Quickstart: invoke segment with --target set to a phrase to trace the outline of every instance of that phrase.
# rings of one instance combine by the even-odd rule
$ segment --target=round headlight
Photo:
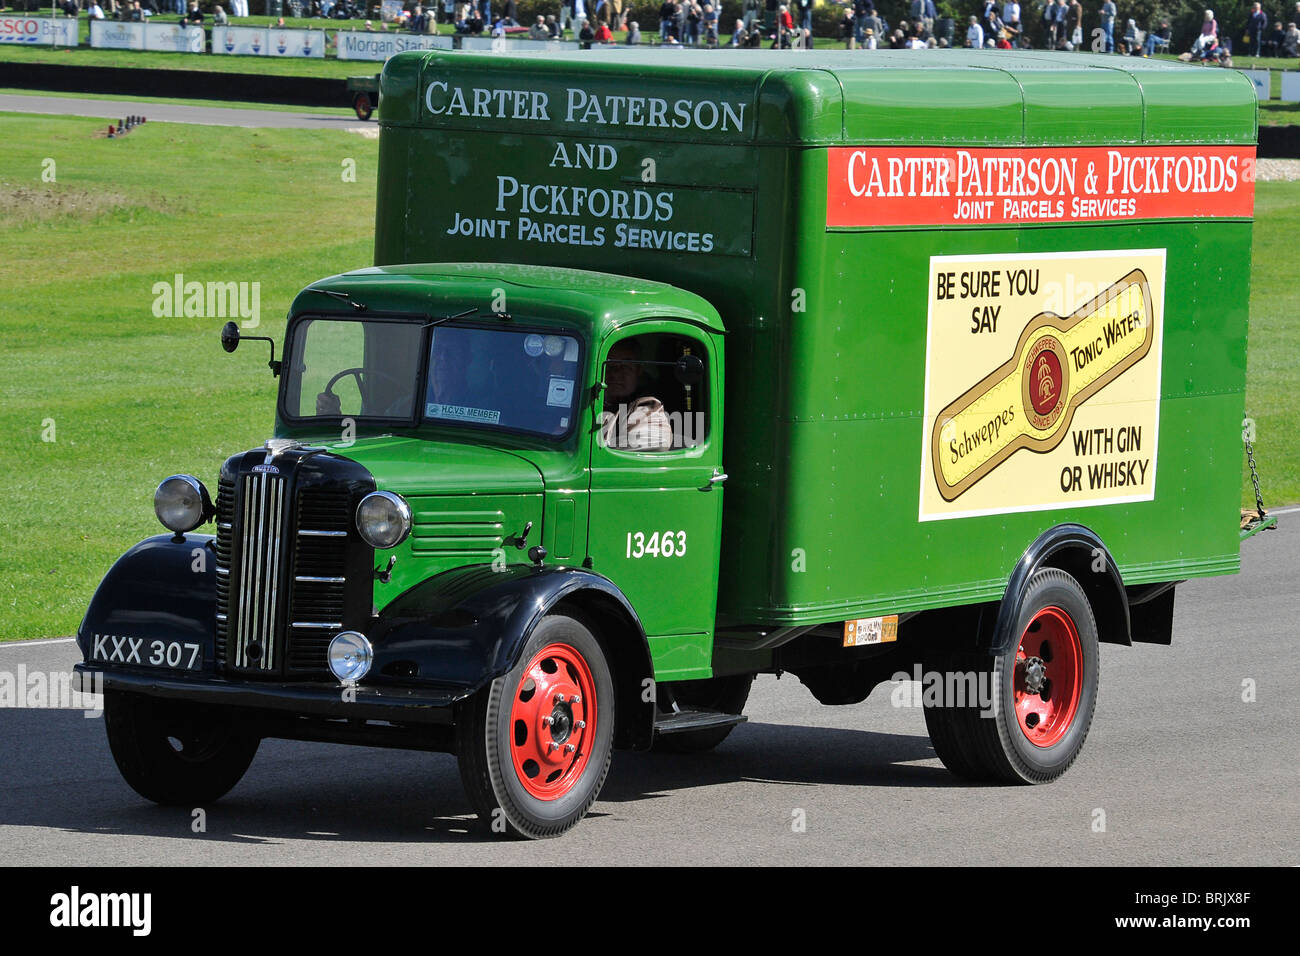
[[[359,680],[367,674],[373,662],[373,649],[366,636],[354,631],[344,631],[335,636],[331,641],[328,648],[328,662],[330,670],[339,681],[346,682]]]
[[[401,543],[411,531],[412,520],[410,507],[399,495],[385,491],[370,492],[357,507],[356,520],[359,533],[366,542],[377,550],[390,549]]]
[[[192,530],[208,520],[212,512],[211,500],[206,489],[199,480],[189,475],[174,475],[164,480],[157,488],[154,498],[155,513],[163,526],[174,532],[183,534]]]

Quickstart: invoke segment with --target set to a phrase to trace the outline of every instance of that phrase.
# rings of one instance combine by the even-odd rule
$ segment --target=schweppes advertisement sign
[[[930,259],[925,406],[919,518],[925,520],[1153,499],[1155,487],[1165,269],[1165,250],[1127,250],[1099,252],[936,257]]]

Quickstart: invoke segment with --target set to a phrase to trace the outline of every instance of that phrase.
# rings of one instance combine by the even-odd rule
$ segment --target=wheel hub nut
[[[1046,666],[1043,660],[1037,657],[1030,657],[1024,661],[1024,683],[1026,691],[1032,694],[1041,693],[1046,682]]]

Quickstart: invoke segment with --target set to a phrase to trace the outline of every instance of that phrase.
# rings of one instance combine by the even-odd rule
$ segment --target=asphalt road
[[[95,117],[107,120],[118,120],[129,115],[144,115],[148,122],[172,122],[253,128],[366,130],[376,134],[379,126],[374,121],[362,122],[352,114],[327,115],[318,113],[170,104],[133,100],[129,97],[120,99],[86,99],[48,95],[0,94],[0,112],[12,112]]]
[[[318,744],[266,741],[247,776],[230,795],[206,809],[206,833],[192,833],[190,811],[154,807],[129,791],[112,764],[101,721],[71,711],[0,708],[0,859],[9,864],[555,864],[914,864],[1095,865],[1184,864],[1294,865],[1300,862],[1300,743],[1300,656],[1294,652],[1300,608],[1300,513],[1245,544],[1242,575],[1187,583],[1178,592],[1174,646],[1103,647],[1098,711],[1081,758],[1061,780],[1041,787],[971,786],[947,774],[931,750],[920,709],[891,706],[891,684],[881,685],[864,705],[824,708],[792,677],[758,679],[749,718],[714,754],[693,757],[619,753],[594,812],[559,840],[529,843],[468,834],[466,805],[453,757]],[[0,645],[0,671],[68,669],[78,656],[74,643]],[[1243,680],[1256,681],[1256,701],[1242,702]]]

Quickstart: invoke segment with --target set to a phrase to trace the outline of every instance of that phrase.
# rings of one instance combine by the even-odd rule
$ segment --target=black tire
[[[104,692],[104,717],[111,753],[125,781],[142,797],[163,805],[198,807],[223,797],[242,779],[257,751],[261,738],[241,728],[228,710],[180,702],[166,701],[115,691]]]
[[[935,752],[950,772],[969,779],[1005,783],[1036,784],[1054,781],[1072,765],[1082,749],[1095,711],[1099,670],[1098,631],[1089,601],[1076,580],[1064,571],[1048,568],[1036,572],[1029,582],[1013,632],[1018,638],[996,657],[958,652],[935,656],[932,670],[975,674],[980,686],[991,690],[991,706],[984,708],[978,701],[925,703],[925,718]],[[1076,700],[1072,710],[1065,707],[1056,725],[1026,728],[1016,713],[1016,693],[1032,704],[1051,702],[1054,672],[1060,674],[1064,685],[1078,691],[1058,695],[1061,701]],[[1076,648],[1075,664],[1054,671],[1051,656],[1039,659],[1050,647],[1044,626],[1060,632],[1064,646]],[[1028,690],[1026,668],[1033,662],[1044,665],[1046,678],[1037,694]],[[1039,735],[1037,743],[1030,739],[1031,732]],[[1029,659],[1018,665],[1022,652]]]
[[[748,674],[676,683],[672,683],[672,691],[679,704],[693,706],[735,715],[742,714],[756,675]],[[655,736],[652,748],[655,752],[682,754],[709,752],[723,742],[735,727],[729,726]]]
[[[357,92],[353,98],[353,104],[354,111],[359,120],[365,121],[369,120],[373,112],[373,106],[369,94],[365,92]]]
[[[481,823],[491,832],[536,839],[559,836],[577,824],[595,802],[606,778],[612,756],[616,704],[613,677],[602,646],[587,625],[574,617],[555,614],[544,617],[529,637],[514,668],[465,701],[457,715],[457,743],[459,766],[466,793]],[[569,708],[571,729],[563,736],[565,741],[577,740],[575,747],[589,747],[585,761],[578,765],[583,750],[577,749],[571,759],[556,754],[562,768],[560,782],[568,788],[553,797],[538,796],[531,788],[549,783],[548,777],[525,781],[513,758],[512,744],[540,746],[543,737],[518,716],[527,691],[525,681],[535,657],[555,644],[578,656],[589,672],[585,681],[593,687],[595,732],[577,731],[577,715],[592,716],[590,697]],[[543,668],[551,658],[541,658]],[[570,781],[562,778],[572,772]]]

